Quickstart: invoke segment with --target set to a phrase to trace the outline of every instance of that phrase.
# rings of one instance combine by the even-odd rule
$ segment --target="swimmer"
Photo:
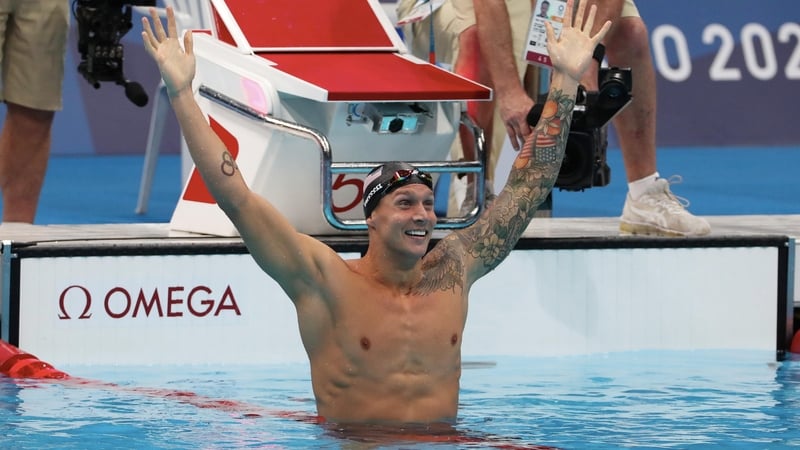
[[[248,188],[226,147],[210,127],[193,94],[192,85],[196,67],[191,33],[186,33],[180,46],[174,12],[168,8],[166,30],[153,9],[150,18],[143,18],[143,40],[146,51],[156,61],[192,157],[214,199],[236,227],[256,263],[281,286],[295,306],[301,339],[310,362],[312,386],[318,414],[330,424],[376,424],[405,427],[414,424],[454,423],[457,419],[461,365],[461,346],[467,313],[468,294],[473,283],[496,267],[508,256],[553,187],[563,158],[579,80],[590,65],[594,49],[610,27],[609,21],[592,34],[596,9],[593,4],[585,15],[586,2],[581,2],[574,23],[570,0],[559,39],[547,24],[548,46],[554,69],[548,97],[541,118],[512,165],[507,184],[492,205],[469,227],[454,231],[429,248],[436,220],[431,176],[409,164],[392,162],[380,165],[367,175],[364,203],[369,245],[362,258],[346,260],[322,242],[297,231],[274,205]]]

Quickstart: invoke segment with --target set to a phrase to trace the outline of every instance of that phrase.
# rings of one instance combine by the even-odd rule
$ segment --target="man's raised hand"
[[[154,59],[157,64],[168,93],[171,98],[186,90],[191,91],[191,86],[195,73],[196,64],[193,52],[192,32],[186,32],[184,38],[184,48],[181,48],[178,38],[178,32],[173,7],[167,7],[167,31],[165,31],[161,21],[154,8],[150,8],[150,15],[152,19],[152,27],[147,17],[142,17],[143,30],[142,35],[144,46],[148,54]]]
[[[568,0],[560,36],[556,38],[555,33],[549,21],[545,22],[548,52],[554,69],[559,71],[575,80],[579,80],[592,62],[592,55],[596,46],[603,38],[610,28],[611,22],[607,21],[603,26],[594,36],[590,35],[593,27],[597,8],[593,3],[585,22],[583,21],[587,0],[582,0],[579,5],[577,15],[573,14],[574,0]]]

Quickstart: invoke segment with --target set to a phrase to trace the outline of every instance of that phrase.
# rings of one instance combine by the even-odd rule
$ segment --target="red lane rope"
[[[319,416],[296,412],[273,410],[239,401],[204,397],[192,392],[168,389],[139,387],[124,387],[111,383],[75,377],[57,369],[33,355],[25,352],[0,339],[0,373],[10,378],[17,379],[30,379],[57,380],[65,384],[95,387],[130,393],[134,393],[153,397],[166,398],[205,409],[215,409],[240,414],[244,417],[258,417],[269,416],[287,418],[310,423],[321,423],[325,421]]]
[[[4,341],[0,340],[0,373],[12,378],[56,379],[64,379],[69,378],[69,375],[56,369],[51,365],[38,359],[33,355],[23,352],[14,346]]]

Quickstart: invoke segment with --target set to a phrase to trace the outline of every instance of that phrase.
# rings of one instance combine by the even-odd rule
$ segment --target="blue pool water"
[[[460,442],[419,442],[419,438],[402,438],[377,429],[352,435],[295,418],[275,417],[263,413],[267,410],[283,410],[313,417],[315,411],[306,364],[232,366],[88,367],[59,367],[72,375],[112,383],[118,387],[12,380],[0,377],[0,447],[28,449],[54,448],[65,449],[121,448],[154,449],[280,448],[351,448],[374,443],[370,448],[483,448],[505,444],[534,445],[571,449],[656,448],[693,449],[732,448],[755,449],[800,447],[800,360],[775,361],[773,352],[743,351],[659,351],[551,358],[487,358],[465,360],[459,420],[455,428]],[[197,395],[176,394],[187,390]]]

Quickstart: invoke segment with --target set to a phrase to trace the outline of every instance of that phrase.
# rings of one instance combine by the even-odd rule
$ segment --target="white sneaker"
[[[681,177],[677,175],[669,179],[659,178],[654,183],[638,200],[633,200],[629,192],[624,205],[620,225],[620,229],[623,234],[636,234],[666,236],[701,236],[710,233],[710,226],[705,219],[693,215],[686,210],[689,205],[688,200],[674,195],[670,190],[670,185],[681,182]]]

